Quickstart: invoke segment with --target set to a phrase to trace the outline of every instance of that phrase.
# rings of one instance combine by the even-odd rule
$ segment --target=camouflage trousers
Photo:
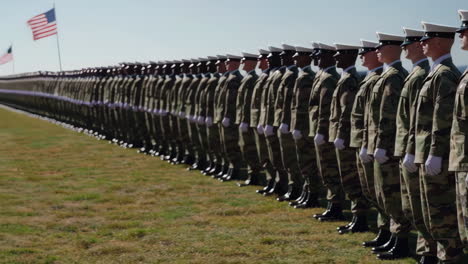
[[[179,133],[178,136],[184,151],[184,154],[189,155],[193,155],[193,149],[189,136],[189,130],[187,120],[184,118],[179,117],[177,120],[178,130]]]
[[[208,126],[206,130],[207,132],[208,146],[208,150],[211,156],[213,156],[216,163],[220,165],[224,165],[225,161],[223,158],[220,140],[219,133],[219,129],[218,124],[213,124],[213,125],[209,127]]]
[[[337,162],[343,190],[346,195],[351,202],[351,210],[353,214],[365,214],[369,208],[368,202],[362,192],[360,180],[358,173],[355,166],[355,150],[350,148],[346,148],[342,150],[335,149]]]
[[[441,173],[432,177],[426,173],[424,165],[422,163],[419,170],[422,212],[425,225],[431,236],[437,242],[437,257],[442,261],[449,263],[456,263],[461,257],[463,250],[463,246],[459,236],[458,227],[456,203],[455,204],[456,196],[455,177],[454,173],[448,171],[448,162],[444,160]]]
[[[233,124],[228,127],[221,126],[222,130],[222,135],[221,140],[224,151],[227,155],[229,166],[229,168],[235,168],[239,169],[242,165],[242,160],[241,153],[239,145],[239,134],[238,127],[234,126]]]
[[[201,158],[200,151],[200,146],[198,133],[197,128],[195,123],[190,121],[187,118],[188,130],[189,136],[192,149],[193,150],[193,154],[192,155],[197,159]]]
[[[401,196],[399,169],[399,159],[391,158],[383,164],[381,164],[374,159],[374,180],[377,204],[380,206],[391,219],[390,224],[390,231],[400,237],[404,237],[408,236],[412,226],[410,221],[406,217],[403,212]]]
[[[270,181],[274,179],[275,179],[275,172],[272,164],[270,160],[269,161],[268,149],[265,136],[264,134],[258,134],[258,132],[256,128],[252,128],[254,133],[255,138],[255,142],[257,154],[259,161],[262,167],[265,171],[266,179],[266,181]]]
[[[456,200],[458,215],[457,214],[459,231],[462,242],[466,245],[468,245],[468,200],[467,202],[468,196],[468,172],[456,172],[456,193],[457,197]]]
[[[333,143],[326,142],[325,144],[319,145],[315,144],[316,155],[317,159],[317,166],[322,179],[323,184],[327,190],[327,201],[334,203],[342,203],[344,199],[344,195],[341,183],[338,166],[336,158],[335,147]]]
[[[288,185],[293,186],[298,189],[302,188],[304,181],[301,175],[298,163],[296,152],[296,148],[294,140],[292,134],[290,133],[285,134],[278,130],[278,135],[280,147],[281,158],[283,166],[287,174],[288,178]]]
[[[249,127],[245,133],[239,127],[239,145],[243,159],[247,162],[247,170],[248,174],[257,174],[261,172],[262,168],[257,151],[254,132],[255,129]]]
[[[419,182],[419,172],[411,173],[402,164],[404,158],[400,158],[400,178],[401,190],[402,208],[405,215],[412,223],[414,228],[418,231],[418,237],[416,247],[416,254],[424,256],[437,256],[437,244],[432,238],[424,223],[423,214],[422,216],[421,198]]]
[[[389,230],[389,225],[390,223],[389,218],[386,214],[384,210],[377,202],[374,179],[373,162],[363,163],[359,155],[360,149],[356,149],[356,162],[357,170],[359,177],[361,185],[361,189],[364,196],[366,198],[370,205],[374,206],[378,212],[377,223],[377,227],[380,229]]]
[[[200,146],[200,154],[204,160],[209,160],[210,156],[208,154],[208,141],[206,127],[204,124],[196,124],[199,140]]]
[[[267,136],[265,135],[267,146],[269,159],[273,167],[274,173],[275,171],[274,177],[277,183],[281,186],[286,187],[288,184],[288,176],[283,166],[281,154],[281,150],[279,140],[277,133],[278,132],[277,127],[274,127],[273,135]]]
[[[303,136],[303,137],[295,141],[296,150],[296,154],[301,175],[303,179],[305,185],[308,189],[313,198],[318,198],[322,187],[322,183],[319,175],[319,171],[317,167],[315,148],[314,141],[312,137]]]

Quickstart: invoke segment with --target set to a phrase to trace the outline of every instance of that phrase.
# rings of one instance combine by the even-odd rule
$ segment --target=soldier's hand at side
[[[213,121],[211,117],[206,117],[205,122],[208,127],[211,127],[213,125]]]
[[[418,169],[418,168],[414,162],[415,158],[415,156],[411,154],[406,154],[403,161],[403,165],[406,169],[408,171],[412,173],[416,172]]]
[[[259,124],[257,127],[257,130],[258,134],[264,134],[264,130],[263,126]]]
[[[318,145],[322,145],[322,144],[326,143],[324,139],[324,135],[320,134],[316,134],[314,138],[314,142]]]
[[[230,125],[230,119],[226,117],[224,119],[223,117],[222,124],[224,127],[229,127]]]
[[[266,125],[264,129],[264,131],[265,135],[270,136],[274,135],[273,128],[274,127],[270,125]]]
[[[201,116],[199,116],[198,119],[198,124],[203,125],[205,122],[205,117]]]
[[[345,149],[344,140],[339,138],[337,138],[334,140],[334,144],[337,149],[341,150]]]
[[[425,163],[425,169],[428,175],[429,174],[430,176],[434,176],[440,173],[441,173],[442,162],[442,158],[440,157],[429,155]]]
[[[179,112],[179,117],[181,118],[185,118],[185,113],[183,112]]]
[[[363,163],[367,163],[372,161],[372,157],[371,156],[367,154],[367,149],[368,148],[362,147],[360,151],[359,156]]]
[[[279,128],[280,132],[284,134],[286,134],[290,133],[289,128],[290,127],[286,124],[282,123],[281,124]]]
[[[241,122],[239,126],[242,132],[244,133],[248,131],[248,124],[243,122]]]
[[[386,150],[384,149],[377,148],[374,153],[374,157],[381,165],[390,159],[386,156]]]
[[[300,130],[293,130],[292,135],[294,139],[294,140],[298,140],[302,138],[302,134]]]

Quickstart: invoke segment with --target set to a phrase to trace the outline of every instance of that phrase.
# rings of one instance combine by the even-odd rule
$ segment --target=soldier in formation
[[[173,164],[185,164],[188,170],[194,170],[224,182],[237,180],[237,186],[260,185],[256,192],[264,196],[271,196],[297,209],[320,207],[320,199],[327,200],[326,210],[312,217],[320,221],[343,221],[344,200],[350,200],[352,216],[349,223],[336,227],[340,235],[369,231],[368,218],[369,210],[374,207],[378,213],[378,235],[372,240],[363,242],[380,260],[398,259],[410,256],[408,235],[413,229],[418,235],[416,250],[420,263],[459,263],[468,242],[467,175],[468,168],[466,138],[468,132],[466,103],[467,71],[462,75],[452,62],[450,52],[458,32],[463,50],[468,50],[468,11],[459,10],[462,26],[458,28],[423,22],[423,30],[403,28],[403,36],[377,32],[378,41],[361,40],[361,45],[313,43],[311,47],[283,45],[237,55],[230,54],[188,59],[142,63],[125,62],[115,66],[88,68],[76,71],[54,72],[41,72],[1,77],[0,82],[0,103],[38,115],[125,148],[137,148],[138,152],[158,157]],[[410,73],[402,66],[401,53],[413,65]],[[358,58],[367,72],[363,75],[357,72],[355,65]]]

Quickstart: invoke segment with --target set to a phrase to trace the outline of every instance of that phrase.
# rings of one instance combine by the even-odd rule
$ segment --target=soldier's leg
[[[263,185],[267,188],[269,183],[273,184],[274,179],[273,174],[274,176],[274,171],[268,156],[268,150],[267,148],[265,136],[263,134],[259,134],[256,128],[252,128],[253,132],[254,132],[255,144],[258,159],[262,169],[265,173],[262,176]],[[260,193],[260,189],[258,192]]]
[[[221,153],[218,130],[218,125],[216,124],[211,125],[213,126],[207,127],[207,135],[209,148],[213,157],[214,163],[215,161],[215,166],[206,174],[210,175],[216,175],[222,171],[223,167],[223,158],[221,154]]]
[[[322,184],[317,166],[315,147],[314,142],[312,137],[303,137],[295,141],[296,151],[296,155],[301,175],[304,183],[303,187],[303,191],[301,197],[291,204],[299,208],[318,207],[318,199],[322,188]]]
[[[468,200],[467,202],[468,196],[468,187],[467,183],[468,179],[468,172],[456,172],[456,188],[457,194],[456,192],[457,198],[456,200],[458,216],[457,214],[458,222],[458,226],[461,239],[465,246],[468,246]]]
[[[344,195],[341,184],[341,181],[337,164],[336,157],[335,148],[333,144],[328,142],[321,145],[315,144],[316,153],[317,159],[317,166],[322,179],[322,181],[327,190],[327,199],[329,203],[329,208],[332,208],[334,210],[327,210],[322,214],[313,216],[316,217],[314,218],[328,220],[343,219],[342,210],[342,204],[344,199]]]
[[[222,139],[223,141],[224,150],[227,154],[227,157],[229,169],[228,174],[223,177],[224,180],[239,179],[239,172],[242,166],[242,161],[240,149],[238,144],[239,138],[238,129],[233,126],[228,127],[222,127],[222,131],[223,135]]]
[[[261,176],[262,165],[260,162],[256,144],[256,137],[255,135],[256,129],[249,127],[247,131],[243,132],[239,129],[239,145],[241,152],[243,160],[247,162],[247,171],[248,177],[246,181],[246,185],[263,185],[264,182]]]
[[[442,168],[442,172],[436,176],[431,176],[426,173],[424,165],[420,165],[420,177],[421,199],[423,216],[425,224],[428,230],[437,244],[437,257],[444,263],[455,263],[460,260],[463,252],[463,246],[459,236],[456,205],[454,202],[456,200],[455,181],[455,174],[448,172],[448,163],[444,162]]]
[[[269,159],[272,165],[275,172],[275,176],[276,187],[267,194],[267,195],[275,193],[282,195],[287,192],[288,186],[288,177],[283,165],[281,157],[281,151],[280,146],[279,139],[277,135],[277,128],[275,127],[273,132],[275,133],[270,136],[266,136],[266,139]]]
[[[277,198],[280,201],[289,200],[293,200],[297,198],[300,194],[302,190],[302,186],[304,185],[304,181],[302,176],[300,172],[298,161],[296,153],[296,146],[293,138],[291,133],[285,134],[278,130],[278,134],[280,145],[280,150],[282,163],[288,176],[288,192],[282,197]]]
[[[360,180],[355,164],[355,150],[350,148],[342,150],[335,149],[342,186],[345,194],[351,202],[351,211],[353,214],[353,221],[347,227],[340,231],[341,233],[346,232],[362,232],[368,230],[367,219],[367,212],[369,208],[369,204],[362,191]]]
[[[203,170],[206,168],[208,158],[207,157],[207,152],[206,141],[207,143],[206,134],[206,130],[204,125],[196,124],[197,128],[198,135],[199,141],[198,139],[199,145],[201,165],[203,165],[199,168]]]
[[[419,185],[419,172],[412,173],[406,170],[402,163],[404,158],[400,158],[400,178],[401,186],[402,208],[405,215],[412,223],[418,233],[418,237],[416,247],[416,254],[422,256],[437,256],[437,243],[433,240],[424,223],[421,205],[421,197]]]

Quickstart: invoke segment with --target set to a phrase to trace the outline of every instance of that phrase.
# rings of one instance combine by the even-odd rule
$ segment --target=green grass
[[[239,188],[232,183],[221,183],[199,173],[186,171],[183,166],[173,166],[154,158],[138,154],[133,150],[127,150],[63,128],[50,123],[0,109],[0,263],[381,263],[368,250],[361,247],[360,242],[375,237],[373,233],[339,236],[334,228],[341,223],[321,223],[311,219],[311,215],[323,209],[295,210],[282,203],[256,195],[254,187]],[[412,258],[388,263],[416,263]]]

